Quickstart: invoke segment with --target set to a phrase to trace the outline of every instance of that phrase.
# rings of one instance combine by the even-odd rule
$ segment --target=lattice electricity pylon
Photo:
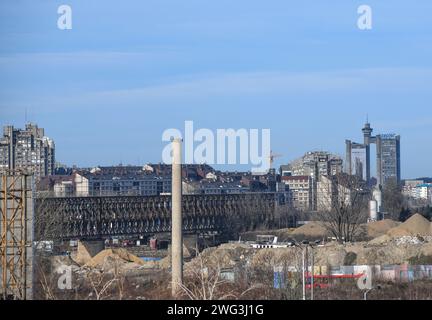
[[[32,176],[18,172],[8,172],[0,176],[0,260],[1,258],[0,270],[1,276],[0,299],[7,299],[24,300],[32,298],[32,244],[33,232],[32,228],[33,218]]]

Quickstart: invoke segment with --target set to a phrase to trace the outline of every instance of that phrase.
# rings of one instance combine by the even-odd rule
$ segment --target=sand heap
[[[416,214],[409,219],[404,223],[400,224],[397,226],[388,230],[385,234],[381,235],[377,232],[375,239],[369,242],[369,244],[376,245],[382,245],[394,241],[394,240],[409,237],[432,237],[432,224],[425,218],[419,214]],[[389,226],[391,224],[387,222],[382,224]],[[409,242],[408,240],[403,242]]]
[[[84,267],[106,269],[111,269],[117,266],[121,267],[126,264],[133,264],[137,267],[144,266],[147,264],[144,261],[134,255],[130,254],[127,250],[123,249],[107,249],[102,251],[90,260],[90,261],[86,263]]]
[[[292,233],[293,236],[302,236],[309,237],[324,238],[329,236],[329,234],[328,230],[324,227],[322,223],[313,221],[308,223],[303,226],[298,228],[294,231]]]
[[[400,223],[393,220],[387,219],[383,220],[369,223],[366,225],[367,229],[367,233],[368,237],[372,238],[376,238],[386,234],[388,232],[392,229],[397,227],[400,226]]]
[[[396,238],[407,236],[432,236],[432,230],[431,223],[425,218],[419,214],[416,214],[404,223],[388,231],[387,234],[389,237]]]

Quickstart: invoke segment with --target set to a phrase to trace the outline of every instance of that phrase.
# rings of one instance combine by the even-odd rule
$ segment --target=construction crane
[[[277,158],[279,158],[283,156],[282,154],[274,154],[273,151],[270,151],[269,162],[270,166],[269,168],[270,170],[273,169],[274,160]]]

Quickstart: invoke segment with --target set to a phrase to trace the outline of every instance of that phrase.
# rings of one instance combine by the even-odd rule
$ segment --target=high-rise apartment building
[[[317,207],[317,184],[323,176],[333,176],[342,173],[343,169],[343,161],[339,156],[323,151],[307,152],[303,157],[294,161],[287,165],[281,166],[282,182],[289,186],[294,206],[298,209],[315,211]]]
[[[11,170],[17,170],[21,169],[34,174],[37,178],[54,174],[55,166],[55,145],[53,140],[45,136],[43,128],[40,128],[36,125],[30,123],[26,125],[25,130],[17,129],[12,126],[5,126],[3,130],[3,136],[0,140],[0,171]]]
[[[377,135],[376,139],[377,151],[377,179],[379,184],[384,185],[391,180],[400,184],[401,180],[400,153],[400,136],[393,134],[387,134],[385,135]]]
[[[339,156],[331,154],[327,152],[321,151],[307,152],[303,157],[293,161],[287,165],[281,166],[281,174],[284,176],[309,176],[315,179],[319,179],[320,176],[325,176],[334,175],[342,172],[343,168],[343,160]]]
[[[358,177],[366,182],[370,177],[370,173],[367,160],[368,148],[364,144],[360,144],[349,141],[347,141],[347,147],[348,153],[347,157],[350,157],[350,159],[347,159],[347,172]]]
[[[377,175],[377,181],[378,185],[385,185],[389,180],[393,180],[399,184],[401,180],[400,135],[387,134],[372,136],[373,129],[371,128],[370,123],[367,122],[362,130],[364,138],[364,142],[361,144],[346,140],[346,173],[357,176],[365,181],[370,182],[371,180],[371,145],[376,143]]]

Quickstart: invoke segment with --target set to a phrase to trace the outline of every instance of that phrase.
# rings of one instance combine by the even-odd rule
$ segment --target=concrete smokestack
[[[173,154],[172,165],[172,242],[171,246],[172,258],[172,295],[175,297],[180,292],[183,281],[183,246],[182,223],[182,139],[172,139],[172,150]]]

